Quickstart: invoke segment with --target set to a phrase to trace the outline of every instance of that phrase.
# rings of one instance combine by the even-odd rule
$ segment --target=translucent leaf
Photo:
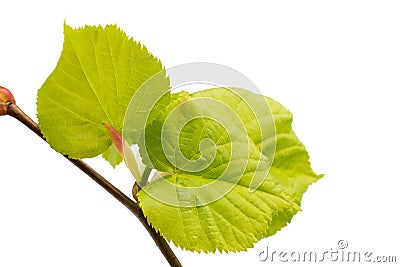
[[[166,122],[169,116],[161,116],[146,127],[146,142],[142,144],[141,151],[144,163],[169,174],[145,186],[139,193],[140,204],[149,222],[167,238],[176,245],[189,250],[210,252],[221,251],[240,251],[252,247],[258,240],[271,235],[289,223],[291,219],[300,209],[301,198],[308,186],[320,178],[311,169],[306,150],[291,129],[292,115],[283,106],[271,99],[245,91],[216,88],[192,94],[189,99],[183,99],[177,95],[172,96],[179,100],[167,113],[175,119],[180,117],[171,114],[179,112],[188,119],[184,125],[173,130]],[[228,128],[235,116],[229,117],[217,103],[223,103],[232,110],[244,125],[233,130]],[[178,109],[179,106],[194,99],[205,99],[209,101],[202,101],[200,106]],[[217,121],[198,114],[222,113]],[[174,136],[179,128],[179,145],[170,143],[169,138]],[[250,102],[268,106],[271,112],[264,112],[260,106],[249,106]],[[188,167],[192,163],[202,167],[197,171]],[[190,160],[180,162],[180,153]],[[241,151],[235,157],[235,145]],[[256,177],[258,186],[251,186]],[[203,166],[202,160],[209,162]],[[244,170],[240,168],[245,161]],[[259,181],[260,174],[265,176]],[[270,129],[271,121],[274,129]]]
[[[121,133],[125,112],[130,100],[142,83],[156,73],[162,71],[162,66],[159,60],[150,54],[144,46],[130,38],[115,25],[109,25],[105,27],[86,26],[82,28],[74,29],[65,24],[63,51],[55,69],[40,89],[38,93],[37,111],[40,127],[46,139],[55,150],[72,158],[82,158],[93,157],[106,152],[103,156],[115,165],[120,161],[111,150],[111,141],[103,123],[106,122]],[[161,88],[169,88],[169,82],[166,78],[158,81]],[[137,142],[140,137],[136,136],[130,142]]]
[[[123,159],[121,155],[114,144],[112,144],[102,155],[104,159],[106,159],[112,166],[114,168],[119,164],[121,163]]]

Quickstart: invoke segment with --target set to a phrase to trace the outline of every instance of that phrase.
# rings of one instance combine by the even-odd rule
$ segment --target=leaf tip
[[[64,29],[64,33],[65,33],[69,30],[72,30],[72,27],[68,24],[66,20],[68,19],[65,18],[63,25]]]

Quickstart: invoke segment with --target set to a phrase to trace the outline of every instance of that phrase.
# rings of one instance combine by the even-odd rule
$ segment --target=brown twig
[[[139,220],[146,229],[168,262],[172,266],[182,266],[178,259],[166,241],[147,221],[139,205],[123,193],[106,179],[84,162],[78,159],[71,159],[64,155],[64,157],[85,173],[104,189],[131,211]],[[28,116],[15,104],[15,100],[11,101],[4,101],[0,103],[0,107],[5,108],[5,114],[0,114],[1,115],[9,115],[21,122],[45,141],[46,141],[41,132],[37,123],[35,122]]]

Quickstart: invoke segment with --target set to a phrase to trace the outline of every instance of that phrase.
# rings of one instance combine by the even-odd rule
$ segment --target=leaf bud
[[[11,92],[7,89],[1,86],[0,87],[0,116],[8,114],[7,113],[7,107],[10,103],[14,103],[15,105],[15,101],[14,97]]]

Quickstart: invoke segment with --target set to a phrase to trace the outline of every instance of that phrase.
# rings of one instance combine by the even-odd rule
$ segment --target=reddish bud
[[[14,103],[15,105],[15,101],[14,97],[11,92],[7,89],[1,86],[0,87],[0,116],[8,114],[7,113],[7,107],[10,103]]]
[[[103,122],[108,132],[111,139],[118,151],[121,155],[123,158],[123,139],[119,132],[109,124],[107,122]]]

